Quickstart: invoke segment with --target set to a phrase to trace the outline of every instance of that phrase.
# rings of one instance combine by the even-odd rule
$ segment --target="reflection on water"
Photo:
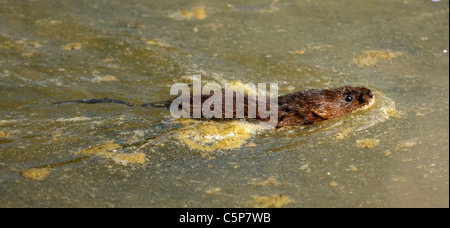
[[[211,207],[448,207],[449,183],[449,116],[448,1],[369,1],[336,1],[318,2],[285,0],[249,1],[150,1],[135,0],[126,4],[121,1],[21,1],[0,0],[0,154],[0,207],[80,206]],[[213,123],[198,121],[186,123],[172,120],[167,109],[131,107],[116,104],[74,104],[52,105],[55,101],[89,98],[111,97],[139,104],[170,100],[169,87],[193,74],[201,74],[204,80],[220,83],[233,82],[246,83],[277,82],[281,94],[312,88],[330,88],[344,85],[365,86],[375,91],[376,103],[371,107],[337,119],[313,125],[273,130],[252,129],[252,123],[227,122]]]

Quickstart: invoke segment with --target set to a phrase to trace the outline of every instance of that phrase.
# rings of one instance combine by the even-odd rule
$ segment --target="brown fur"
[[[334,89],[320,90],[315,89],[311,90],[297,92],[281,96],[278,97],[278,119],[277,128],[288,126],[311,124],[321,121],[332,119],[344,115],[368,104],[372,100],[373,96],[370,90],[363,87],[353,87],[348,86]],[[244,97],[244,114],[246,118],[248,115],[248,98],[246,94]],[[225,118],[225,92],[222,90],[222,118]],[[211,95],[201,95],[201,103],[211,97]],[[268,121],[268,119],[262,119],[256,111],[256,119],[260,121]],[[236,107],[235,102],[233,102],[233,117],[236,117]],[[190,112],[192,114],[193,108],[191,96],[190,103],[191,103]],[[236,95],[237,94],[233,93],[233,101],[235,101]],[[267,100],[265,104],[269,105],[269,100]],[[351,96],[351,100],[347,98]]]
[[[279,97],[279,102],[278,122],[277,127],[309,124],[342,116],[366,105],[370,102],[373,96],[370,90],[362,87],[347,87],[325,90],[311,90],[294,93]],[[352,101],[346,101],[346,96],[352,96]]]

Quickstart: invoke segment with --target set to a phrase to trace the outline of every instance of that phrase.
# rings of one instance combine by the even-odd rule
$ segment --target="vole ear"
[[[313,115],[325,120],[328,119],[327,114],[328,114],[328,110],[321,104],[317,104],[319,105],[314,106],[311,111],[312,111]]]

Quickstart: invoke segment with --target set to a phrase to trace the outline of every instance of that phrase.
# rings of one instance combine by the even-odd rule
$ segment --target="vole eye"
[[[345,97],[345,101],[347,102],[351,102],[353,99],[354,98],[350,95],[346,95]]]

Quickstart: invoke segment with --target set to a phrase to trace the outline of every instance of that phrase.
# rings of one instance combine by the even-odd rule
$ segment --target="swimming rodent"
[[[331,119],[342,116],[353,111],[369,104],[373,99],[373,94],[369,89],[362,87],[356,87],[346,86],[340,88],[320,90],[315,89],[297,92],[284,95],[278,97],[278,121],[276,127],[279,128],[289,126],[312,124],[318,122]],[[108,98],[102,99],[91,99],[64,101],[53,103],[58,104],[71,102],[74,103],[117,103],[129,106],[136,106],[129,102]],[[171,102],[164,102],[162,103],[151,103],[138,105],[144,107],[160,107],[169,108]],[[248,99],[246,94],[244,97],[244,115],[247,116],[247,111]],[[201,95],[201,104],[212,95]],[[269,121],[259,117],[258,112],[256,112],[256,120],[263,121]],[[191,98],[190,114],[192,112],[192,96]],[[222,118],[225,116],[225,109],[223,108]],[[268,98],[265,104],[270,105]],[[226,93],[222,93],[223,99]],[[234,106],[234,115],[236,110]],[[224,106],[226,102],[222,102]]]
[[[371,103],[373,99],[373,94],[369,89],[362,87],[351,87],[348,86],[339,88],[323,90],[316,90],[316,89],[298,92],[281,96],[279,97],[278,102],[279,106],[278,111],[278,122],[277,127],[281,127],[299,125],[309,124],[342,116],[355,110],[365,106]]]

